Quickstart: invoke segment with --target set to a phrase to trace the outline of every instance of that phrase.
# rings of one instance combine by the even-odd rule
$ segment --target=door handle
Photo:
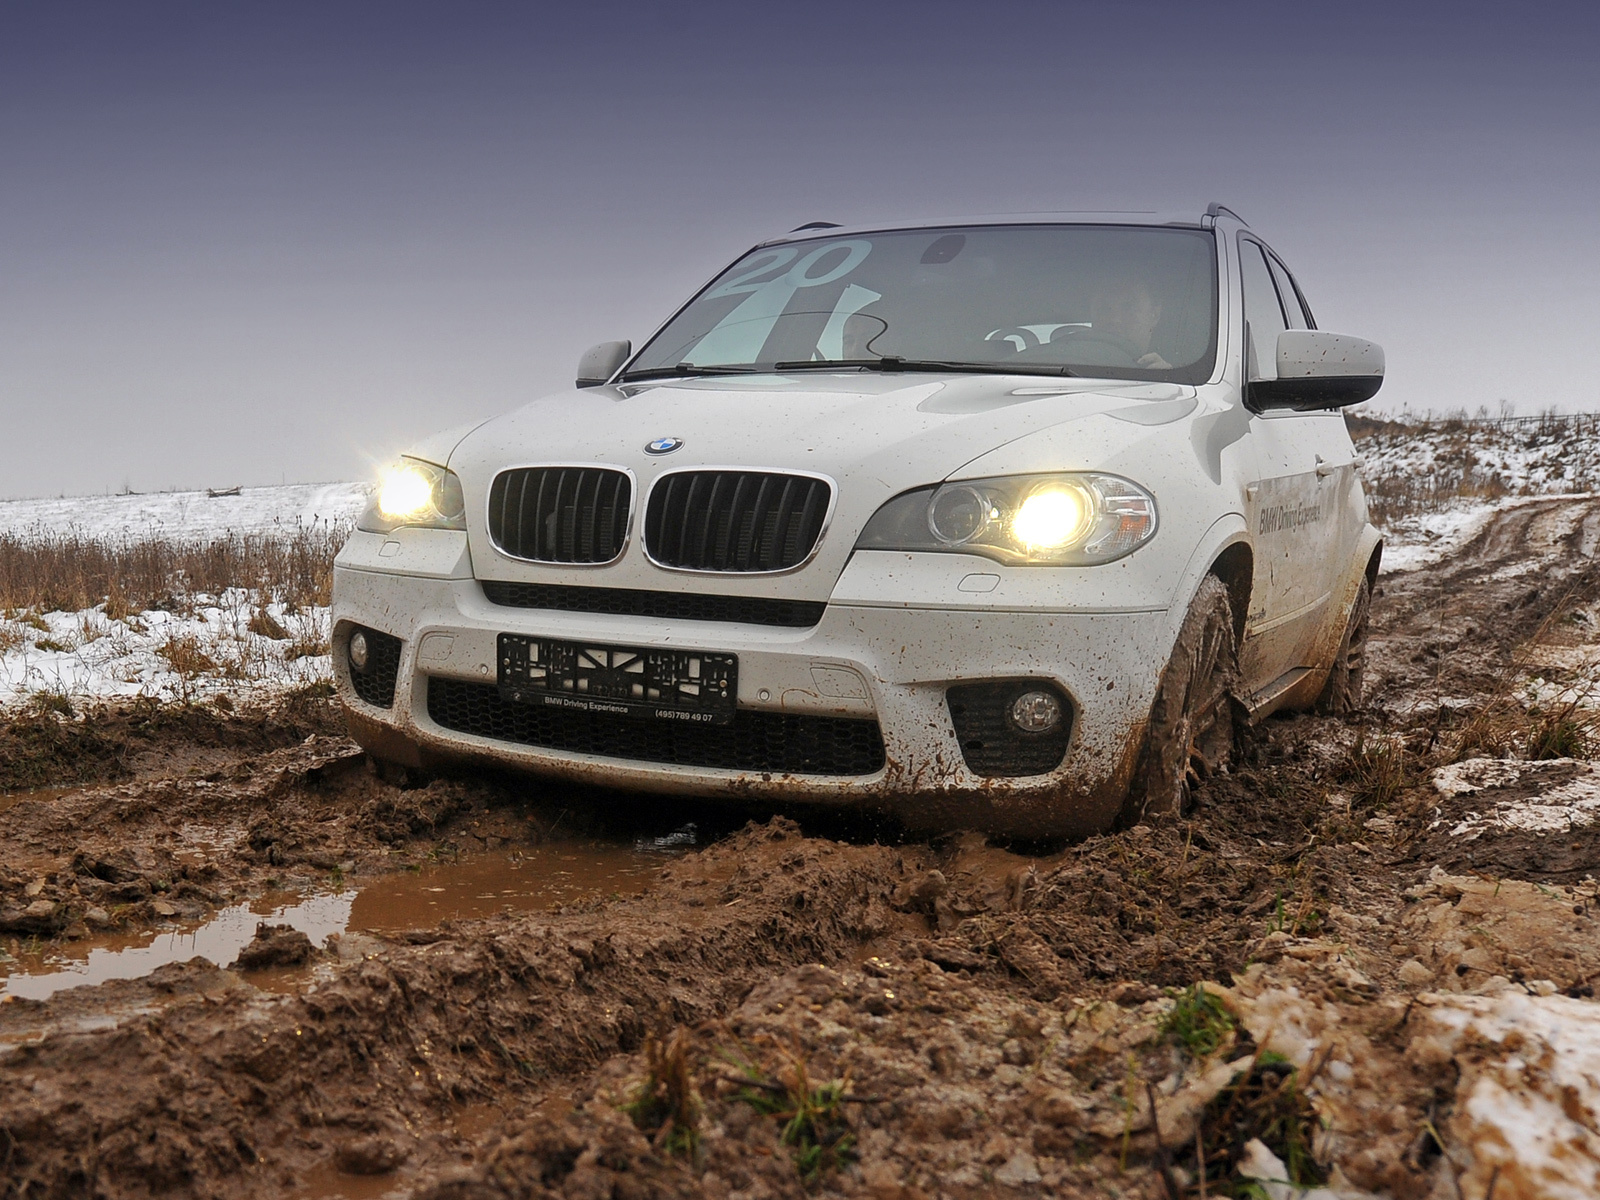
[[[1355,466],[1354,461],[1346,464],[1332,464],[1325,461],[1319,453],[1316,457],[1315,473],[1320,478],[1326,478],[1334,473],[1343,465]]]

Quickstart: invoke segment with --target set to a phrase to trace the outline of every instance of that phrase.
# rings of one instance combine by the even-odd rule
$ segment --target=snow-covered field
[[[1463,488],[1488,494],[1523,495],[1587,492],[1600,489],[1600,415],[1578,415],[1474,421],[1446,421],[1417,425],[1405,421],[1363,422],[1355,430],[1358,452],[1365,458],[1367,479],[1377,482],[1404,480],[1426,492]]]
[[[330,678],[327,607],[288,608],[235,587],[216,594],[191,595],[173,611],[158,609],[110,616],[104,604],[78,612],[0,612],[0,707],[42,696],[71,702],[126,697],[196,700],[226,694],[232,699],[246,701]],[[236,496],[212,496],[203,491],[0,501],[0,535],[23,539],[67,537],[96,542],[133,543],[154,539],[194,542],[237,536],[293,538],[309,531],[338,535],[352,527],[367,499],[368,484],[338,483],[245,488]]]
[[[1439,422],[1420,425],[1403,421],[1361,423],[1356,430],[1356,445],[1374,514],[1385,535],[1383,572],[1408,570],[1438,561],[1478,534],[1496,510],[1552,494],[1587,495],[1600,492],[1600,416],[1579,416],[1495,421]]]
[[[25,535],[31,533],[71,534],[97,540],[156,537],[179,539],[206,538],[236,534],[291,534],[302,529],[349,527],[357,519],[370,491],[366,483],[290,484],[242,489],[234,496],[210,496],[206,491],[194,491],[10,500],[0,501],[0,534]]]

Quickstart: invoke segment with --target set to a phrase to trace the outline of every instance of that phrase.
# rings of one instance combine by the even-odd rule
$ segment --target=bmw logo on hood
[[[645,444],[645,452],[652,455],[663,455],[671,453],[683,446],[683,439],[675,437],[659,437]]]

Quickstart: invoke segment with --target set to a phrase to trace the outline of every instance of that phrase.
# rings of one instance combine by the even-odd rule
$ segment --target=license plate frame
[[[726,725],[733,721],[737,703],[738,662],[737,655],[693,650],[649,648],[501,633],[497,645],[497,683],[500,696],[507,701],[645,720],[674,720],[689,724]]]

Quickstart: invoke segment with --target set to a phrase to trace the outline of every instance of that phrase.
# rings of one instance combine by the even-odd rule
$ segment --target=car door
[[[1251,431],[1256,463],[1255,481],[1246,490],[1246,514],[1255,545],[1255,576],[1241,657],[1246,679],[1255,685],[1262,701],[1293,684],[1306,669],[1341,567],[1340,473],[1353,477],[1348,437],[1340,413],[1301,413],[1279,410],[1252,414]],[[1306,328],[1310,320],[1284,269],[1258,240],[1241,234],[1238,242],[1245,314],[1245,380],[1275,379],[1277,335],[1289,328]],[[1285,282],[1281,286],[1274,277],[1275,266]]]
[[[1329,550],[1326,560],[1330,586],[1338,598],[1340,584],[1357,565],[1353,561],[1368,517],[1359,472],[1359,463],[1342,411],[1305,414],[1315,419],[1310,428],[1315,443],[1316,471],[1321,481],[1318,500],[1325,519],[1324,539]],[[1267,258],[1290,329],[1316,329],[1315,321],[1302,291],[1280,259],[1268,249]]]

